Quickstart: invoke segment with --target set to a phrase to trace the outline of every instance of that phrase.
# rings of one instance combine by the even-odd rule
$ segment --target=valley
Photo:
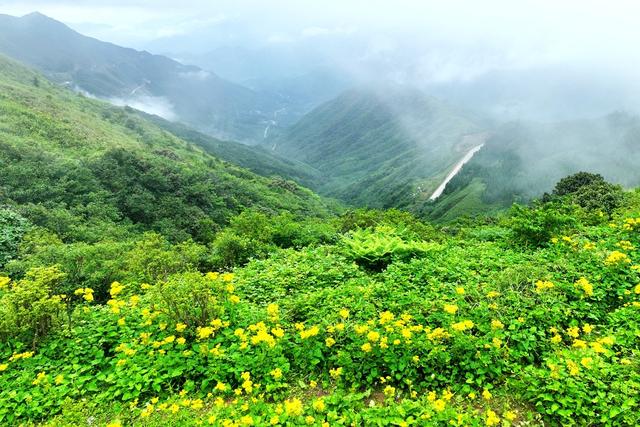
[[[640,426],[640,109],[637,93],[634,6],[585,4],[467,2],[464,6],[432,1],[382,2],[203,2],[22,0],[0,4],[0,426],[48,427],[455,426],[485,427]]]

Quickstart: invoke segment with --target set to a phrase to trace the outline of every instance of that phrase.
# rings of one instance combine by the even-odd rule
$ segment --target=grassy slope
[[[140,112],[139,114],[155,124],[182,139],[196,145],[216,157],[240,166],[262,176],[279,176],[292,179],[308,188],[320,183],[321,178],[319,172],[308,165],[298,161],[286,159],[271,152],[259,146],[251,146],[231,141],[223,141],[199,132],[179,123],[167,121],[157,116],[150,115]]]
[[[144,228],[160,229],[167,222],[174,224],[178,235],[193,234],[190,223],[206,220],[219,224],[225,223],[229,217],[250,206],[273,212],[285,210],[300,214],[321,215],[328,212],[324,202],[310,191],[290,182],[262,177],[213,157],[194,145],[190,144],[131,112],[97,101],[77,96],[70,91],[58,88],[36,73],[6,58],[0,58],[0,161],[3,171],[0,183],[2,202],[22,205],[36,221],[34,212],[38,205],[56,206],[73,215],[80,215],[78,211],[92,203],[103,211],[115,210],[116,221],[143,223]],[[137,197],[144,199],[148,210],[165,210],[158,218],[138,218],[123,205],[134,203]]]
[[[265,260],[256,260],[225,279],[191,273],[175,278],[168,287],[158,284],[141,290],[137,283],[128,283],[113,299],[123,303],[118,311],[78,299],[72,328],[58,331],[40,345],[33,357],[9,361],[0,378],[0,414],[7,420],[28,420],[49,425],[101,425],[118,420],[124,425],[267,425],[274,419],[276,425],[432,425],[511,426],[534,425],[638,425],[640,386],[638,349],[639,271],[640,192],[631,207],[620,211],[611,227],[606,219],[576,217],[566,237],[534,249],[519,246],[510,239],[510,223],[472,224],[459,228],[456,236],[433,233],[427,251],[394,259],[383,271],[372,271],[355,262],[343,244],[319,248],[282,251]],[[164,311],[165,297],[194,312],[192,290],[214,294],[215,322],[190,320],[184,329],[175,330],[181,315]],[[610,261],[610,254],[621,249],[619,241],[627,241],[624,260]],[[378,240],[389,238],[389,228],[372,233]],[[0,346],[0,361],[6,361],[12,352]],[[157,314],[144,313],[153,304]],[[283,335],[275,338],[275,329],[282,328]],[[579,284],[583,277],[593,288]],[[203,328],[214,324],[215,333]],[[33,383],[41,371],[45,377]],[[405,228],[398,222],[392,229]]]
[[[424,193],[434,188],[458,157],[464,135],[480,131],[480,127],[472,120],[438,101],[415,92],[402,89],[391,89],[385,94],[365,90],[350,91],[314,110],[274,142],[277,151],[284,155],[307,163],[322,172],[326,178],[324,183],[317,188],[319,192],[336,197],[354,204],[375,207],[411,207],[415,202],[413,194],[420,183]]]

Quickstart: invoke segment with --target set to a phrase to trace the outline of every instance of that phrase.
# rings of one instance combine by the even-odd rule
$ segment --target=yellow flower
[[[343,372],[343,368],[341,367],[337,367],[339,368],[330,369],[330,371],[329,372],[331,377],[335,379],[339,378],[342,374]]]
[[[197,335],[199,339],[204,339],[208,338],[214,334],[214,329],[211,327],[198,327],[197,330]]]
[[[396,391],[395,387],[388,385],[387,385],[384,390],[384,394],[388,397],[390,397],[394,396]]]
[[[7,287],[7,286],[11,281],[12,280],[8,277],[4,276],[0,276],[0,289],[3,289]]]
[[[617,251],[612,251],[605,260],[605,264],[608,265],[615,265],[623,263],[630,263],[631,261],[628,256],[624,253]]]
[[[357,334],[360,335],[361,335],[367,332],[369,329],[368,325],[356,325],[354,329]]]
[[[487,293],[487,297],[493,299],[491,298],[495,298],[500,295],[500,293],[496,291],[490,291]]]
[[[586,342],[583,340],[577,339],[573,342],[572,346],[576,348],[586,348],[587,346]]]
[[[114,298],[118,295],[123,291],[125,286],[116,281],[111,284],[110,293],[111,297]]]
[[[516,419],[517,415],[518,414],[514,411],[506,411],[503,415],[505,419],[510,420],[508,421],[513,421]]]
[[[466,320],[452,324],[452,328],[455,330],[461,332],[474,327],[474,323],[470,320]]]
[[[462,287],[456,287],[455,292],[456,290],[456,294],[460,295],[464,295],[465,293],[465,289]]]
[[[446,401],[442,399],[438,399],[433,402],[433,407],[437,412],[441,412],[445,409],[446,405]]]
[[[378,332],[374,331],[370,331],[367,335],[367,339],[372,342],[376,342],[379,340],[380,336],[380,335]]]
[[[344,308],[339,311],[340,318],[341,316],[344,320],[345,319],[349,317],[349,310],[348,310]]]
[[[234,274],[232,273],[227,272],[227,273],[222,274],[222,280],[226,282],[231,282],[234,278]]]
[[[279,379],[283,376],[282,372],[280,368],[276,368],[269,372],[274,379]]]
[[[55,384],[58,385],[62,384],[64,381],[64,375],[60,374],[56,376],[54,380]]]
[[[586,368],[589,369],[593,360],[591,357],[583,357],[581,360],[581,365]]]
[[[254,422],[253,418],[249,415],[245,415],[240,418],[240,425],[245,426],[253,426],[254,424]]]
[[[388,311],[383,311],[385,312],[380,313],[379,318],[379,323],[382,324],[388,323],[394,319],[394,314]]]
[[[443,310],[447,313],[452,315],[456,313],[458,310],[458,306],[454,304],[444,304]]]
[[[537,293],[541,293],[546,290],[554,288],[555,286],[552,282],[548,281],[543,281],[539,280],[535,282],[536,291]]]
[[[325,343],[327,347],[332,347],[335,343],[336,342],[334,338],[330,337],[328,337],[327,339],[326,337]]]
[[[278,304],[277,304],[272,303],[267,306],[267,312],[269,316],[273,318],[277,318],[279,314],[279,308]]]
[[[306,339],[310,337],[318,335],[320,331],[319,326],[315,325],[310,328],[305,330],[300,331],[300,335],[302,339]]]
[[[583,277],[584,278],[581,278],[576,282],[574,286],[581,289],[585,294],[585,295],[589,297],[593,296],[593,286],[588,280]]]
[[[566,363],[569,370],[570,375],[575,376],[579,374],[579,369],[578,365],[574,363],[575,362],[569,360]]]
[[[229,301],[234,304],[236,304],[240,302],[240,298],[236,295],[232,295],[229,297]]]
[[[593,326],[589,324],[584,324],[586,325],[583,325],[582,329],[585,334],[588,334],[592,332],[594,328]]]
[[[558,343],[562,342],[562,337],[560,335],[556,334],[549,340],[554,344],[560,344]]]
[[[580,333],[580,328],[578,327],[569,327],[566,332],[569,336],[573,338],[578,338]]]
[[[500,423],[500,419],[496,413],[492,410],[488,409],[486,413],[486,425],[489,426],[495,426],[499,424]]]
[[[502,329],[504,328],[504,324],[499,320],[495,320],[495,319],[491,321],[491,327],[494,329]]]
[[[492,394],[488,389],[484,389],[482,393],[482,397],[486,400],[490,400],[492,396]]]
[[[177,332],[183,332],[187,327],[187,325],[183,323],[178,323],[175,328]]]
[[[635,286],[634,291],[635,294],[640,294],[640,284],[639,284]]]
[[[313,409],[319,412],[321,412],[325,410],[326,406],[323,400],[321,398],[314,401],[313,401],[312,405]]]
[[[38,373],[35,380],[31,383],[34,385],[38,385],[47,380],[47,376],[45,372],[43,370],[42,372]]]
[[[120,421],[118,419],[107,424],[106,427],[122,427],[122,425]]]
[[[284,404],[284,408],[285,412],[288,416],[300,416],[303,414],[304,410],[302,402],[298,398],[294,398],[289,400],[285,400]]]
[[[372,347],[370,343],[367,342],[361,346],[362,351],[366,352],[370,352],[372,351]]]

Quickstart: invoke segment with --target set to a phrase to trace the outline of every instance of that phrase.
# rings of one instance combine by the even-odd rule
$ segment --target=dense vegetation
[[[191,238],[204,244],[211,242],[214,232],[248,206],[272,215],[284,209],[296,215],[324,215],[330,210],[320,198],[293,182],[279,177],[264,178],[215,158],[193,145],[143,119],[129,109],[116,108],[103,103],[81,97],[56,87],[34,73],[6,59],[0,59],[0,162],[3,172],[0,178],[0,202],[29,221],[32,225],[42,227],[54,232],[64,241],[94,242],[108,238],[115,241],[125,239],[142,231],[157,231],[174,242]]]
[[[459,222],[437,228],[400,211],[352,211],[327,221],[296,221],[288,214],[271,216],[250,210],[233,219],[208,247],[190,242],[172,244],[159,234],[145,234],[138,242],[64,243],[50,230],[28,231],[22,218],[7,209],[1,214],[5,224],[13,224],[1,243],[3,251],[20,248],[0,279],[0,422],[54,425],[512,425],[636,425],[640,420],[640,315],[640,257],[640,193],[610,188],[619,202],[609,214],[598,207],[578,204],[585,188],[602,183],[597,175],[580,174],[560,182],[552,195],[530,207],[516,206],[498,217]]]
[[[5,59],[0,59],[0,328],[0,425],[97,426],[250,425],[489,425],[636,425],[640,424],[640,191],[625,191],[597,174],[579,173],[560,180],[549,194],[527,206],[518,204],[496,215],[435,225],[400,210],[353,210],[339,214],[334,206],[294,182],[276,177],[266,178],[213,157],[207,151],[209,140],[180,128],[161,127],[129,109],[111,107],[58,88],[39,75]],[[458,210],[480,200],[485,183],[475,179],[474,190],[455,202]],[[456,191],[444,196],[453,203]]]
[[[315,109],[270,142],[278,154],[307,163],[320,171],[324,179],[311,187],[322,194],[341,199],[355,205],[379,208],[400,207],[413,209],[424,204],[455,162],[469,149],[478,144],[477,138],[482,138],[480,121],[438,100],[424,95],[417,91],[399,87],[351,90]]]
[[[498,127],[482,149],[462,169],[447,186],[444,196],[436,204],[422,207],[421,213],[435,220],[445,220],[466,214],[489,212],[509,206],[513,202],[527,202],[542,195],[543,189],[547,189],[564,176],[586,169],[602,175],[609,180],[631,189],[640,183],[640,175],[636,166],[640,158],[640,118],[624,113],[614,113],[602,118],[590,120],[579,120],[547,124],[521,122],[508,124]],[[597,197],[593,203],[603,206]]]

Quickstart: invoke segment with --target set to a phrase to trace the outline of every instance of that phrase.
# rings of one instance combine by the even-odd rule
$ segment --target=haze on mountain
[[[267,176],[279,175],[353,206],[400,207],[440,220],[501,209],[516,200],[526,201],[545,192],[559,177],[587,168],[627,187],[640,183],[634,167],[639,155],[640,81],[633,71],[640,62],[640,53],[631,48],[640,36],[632,17],[638,6],[630,1],[600,2],[510,2],[494,0],[480,4],[468,2],[395,2],[303,3],[291,1],[191,2],[109,2],[98,0],[80,2],[4,1],[0,21],[0,52],[37,68],[54,81],[82,93],[152,114],[144,118],[224,159]],[[436,189],[445,185],[444,193],[436,198]]]

